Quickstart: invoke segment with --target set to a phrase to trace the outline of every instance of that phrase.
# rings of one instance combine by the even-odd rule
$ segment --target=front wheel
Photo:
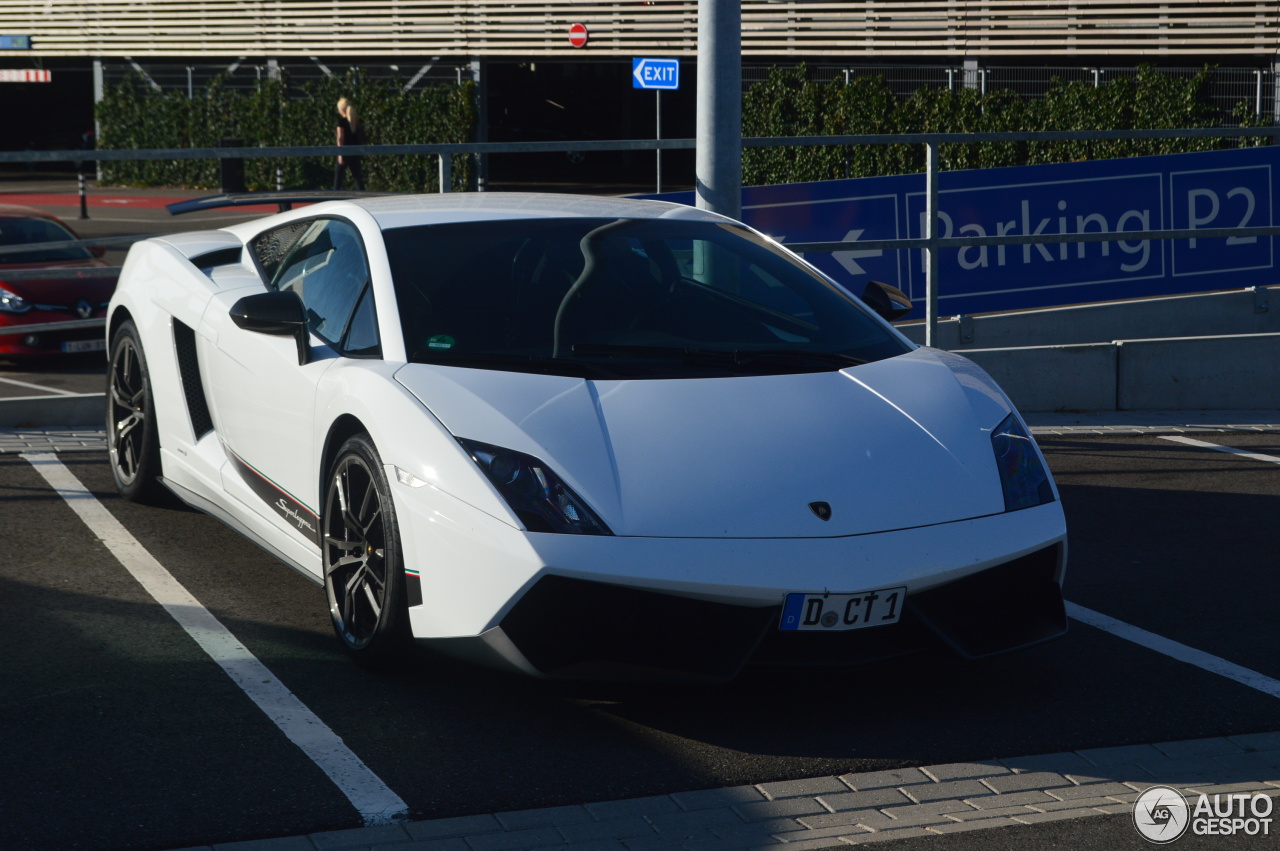
[[[118,329],[111,343],[108,370],[106,424],[111,469],[118,492],[127,500],[142,503],[155,503],[164,499],[164,490],[160,480],[161,471],[160,450],[154,403],[146,360],[138,331],[133,321],[125,321]]]
[[[344,647],[357,662],[372,667],[382,667],[402,656],[410,641],[403,564],[395,512],[388,484],[376,449],[366,435],[357,435],[343,443],[331,468],[325,492],[323,556],[324,582],[333,626]]]

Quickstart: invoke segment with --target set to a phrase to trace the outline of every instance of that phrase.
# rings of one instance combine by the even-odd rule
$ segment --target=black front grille
[[[1061,636],[1067,631],[1065,605],[1056,577],[1061,554],[1060,545],[1053,545],[1011,561],[907,598],[907,611],[915,614],[953,649],[966,658],[979,658],[1029,646]]]
[[[200,373],[194,331],[183,323],[175,319],[173,323],[173,329],[177,359],[187,407],[194,435],[198,440],[213,429],[213,426]]]
[[[531,588],[502,621],[503,631],[537,669],[551,677],[595,679],[730,679],[746,664],[837,667],[857,665],[939,646],[939,639],[966,658],[979,658],[1039,643],[1062,635],[1066,629],[1065,609],[1056,577],[1061,547],[1055,545],[938,587],[909,595],[898,624],[859,630],[791,632],[778,629],[782,605],[752,608],[700,601],[655,592],[557,576],[546,576]]]
[[[532,664],[548,676],[576,678],[677,679],[726,679],[739,672],[767,629],[777,623],[780,607],[752,608],[713,603],[637,589],[548,575],[531,588],[503,620],[502,629]]]

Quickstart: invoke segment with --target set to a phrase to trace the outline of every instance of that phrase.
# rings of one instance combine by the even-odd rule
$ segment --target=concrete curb
[[[905,768],[677,793],[645,798],[431,820],[202,847],[199,851],[428,851],[515,851],[519,849],[650,851],[681,848],[734,849],[773,847],[816,849],[1131,812],[1139,794],[1155,784],[1173,787],[1185,796],[1244,793],[1280,797],[1280,731],[1196,740],[1130,745],[976,762]]]

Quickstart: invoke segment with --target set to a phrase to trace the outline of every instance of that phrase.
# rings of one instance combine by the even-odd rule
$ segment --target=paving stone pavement
[[[573,851],[708,851],[776,847],[794,851],[837,848],[915,836],[933,835],[1129,812],[1141,792],[1154,785],[1170,785],[1194,803],[1199,794],[1257,793],[1280,799],[1280,735],[1280,731],[1204,739],[1088,749],[1080,751],[784,781],[619,801],[430,820],[184,849],[190,851],[520,851],[538,849]],[[1201,780],[1185,783],[1188,768]]]
[[[0,453],[93,451],[106,453],[107,447],[105,430],[101,428],[81,427],[47,427],[43,428],[12,428],[0,429]]]

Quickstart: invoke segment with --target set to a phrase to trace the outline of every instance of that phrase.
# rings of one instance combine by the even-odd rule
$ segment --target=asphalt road
[[[319,588],[205,515],[179,507],[141,508],[115,497],[105,456],[68,452],[62,460],[134,537],[408,804],[415,819],[614,799],[837,773],[1275,730],[1279,716],[1275,698],[1079,623],[1059,642],[974,665],[939,653],[839,671],[752,672],[725,686],[551,686],[424,655],[396,674],[373,674],[349,663],[333,639]],[[25,460],[5,454],[0,459],[0,520],[9,534],[0,553],[0,609],[9,645],[0,665],[0,727],[6,736],[0,785],[0,849],[163,849],[359,826],[358,814],[321,772],[290,743],[148,595]],[[1068,600],[1279,679],[1275,517],[1280,515],[1280,466],[1146,437],[1042,439],[1060,485],[1071,531]],[[1079,831],[1081,847],[1107,847],[1108,817],[1086,827],[1058,823],[1025,829],[1052,844]],[[1203,439],[1280,457],[1280,435],[1221,434]],[[1024,830],[1013,827],[929,847],[959,847]]]

